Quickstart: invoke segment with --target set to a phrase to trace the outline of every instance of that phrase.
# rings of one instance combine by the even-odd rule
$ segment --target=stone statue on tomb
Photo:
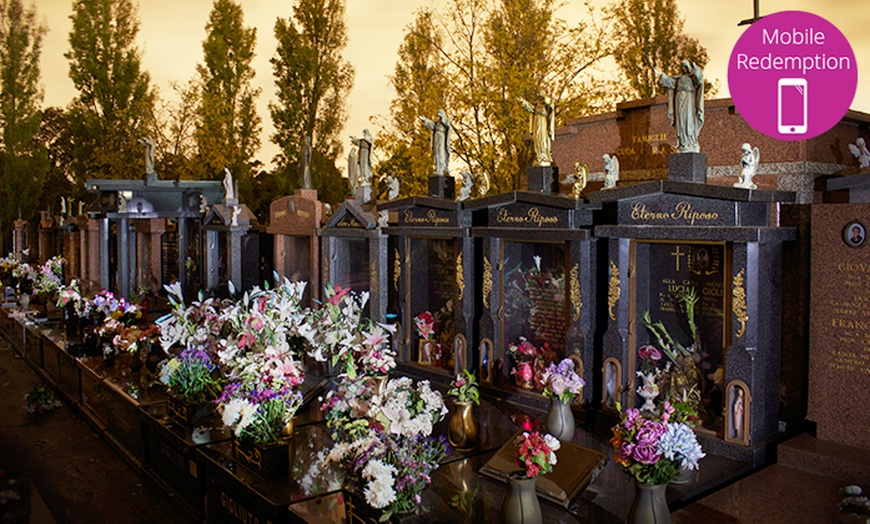
[[[486,195],[488,193],[491,186],[489,175],[483,170],[479,176],[480,178],[480,183],[478,187],[478,192],[481,197]]]
[[[354,136],[350,137],[352,144],[358,148],[358,165],[359,185],[367,186],[371,186],[372,177],[371,150],[373,146],[373,137],[368,129],[364,129],[362,138],[358,138]]]
[[[383,210],[378,212],[378,228],[385,228],[389,226],[389,211]]]
[[[61,216],[63,216],[67,214],[67,209],[66,198],[64,197],[60,197],[60,212]]]
[[[388,200],[393,200],[397,198],[399,194],[400,188],[399,178],[391,175],[387,177],[387,184],[388,188],[387,195]]]
[[[862,168],[870,167],[870,152],[867,147],[864,138],[859,137],[856,141],[856,144],[849,144],[849,151],[859,160],[859,166]]]
[[[311,172],[310,167],[312,152],[311,137],[310,135],[305,137],[305,142],[303,152],[303,158],[302,189],[312,189]]]
[[[760,153],[758,147],[752,148],[749,143],[742,144],[741,171],[740,181],[733,184],[733,187],[748,189],[758,189],[752,180],[756,173],[760,158]]]
[[[685,60],[681,61],[681,74],[670,76],[657,69],[653,69],[659,80],[659,84],[668,90],[668,116],[672,126],[676,127],[677,143],[676,149],[678,153],[700,151],[698,137],[704,122],[704,85],[703,72],[695,63]]]
[[[144,154],[145,156],[145,173],[148,174],[155,173],[154,139],[150,137],[143,137],[138,140],[138,143],[144,146],[145,150]]]
[[[236,199],[235,188],[232,174],[228,168],[225,168],[225,174],[223,180],[223,185],[225,192],[225,201],[228,202]]]
[[[237,205],[235,205],[231,208],[233,209],[231,218],[231,222],[230,225],[234,227],[239,226],[238,218],[241,212],[241,207]]]
[[[619,178],[619,163],[618,159],[615,155],[603,154],[605,176],[603,189],[610,189],[615,188]]]
[[[471,193],[473,185],[473,176],[468,170],[464,170],[460,173],[461,177],[461,185],[459,193],[459,201],[464,201],[470,198]]]
[[[199,213],[205,215],[208,209],[208,204],[207,199],[205,195],[201,193],[199,196],[200,201],[199,208]]]
[[[359,164],[358,147],[352,146],[348,155],[348,182],[352,193],[359,184]]]
[[[78,202],[78,216],[80,216],[84,214],[84,202],[80,202],[82,201]]]
[[[444,109],[439,109],[436,120],[430,120],[422,116],[419,117],[425,126],[432,131],[430,142],[430,146],[434,157],[435,170],[434,174],[437,176],[445,176],[448,174],[450,150],[450,133],[451,125]]]
[[[737,439],[741,439],[743,435],[743,424],[745,405],[744,393],[742,388],[737,387],[736,390],[731,411],[732,422],[731,426],[732,430],[731,438]]]
[[[517,99],[526,111],[530,113],[529,131],[532,136],[534,148],[536,166],[549,166],[552,162],[552,148],[555,136],[555,113],[554,106],[550,98],[539,92],[536,96],[534,105],[521,97]]]
[[[574,172],[571,176],[572,182],[572,193],[575,199],[580,199],[583,191],[586,187],[588,182],[588,167],[584,164],[581,165],[580,162],[575,162],[574,167]]]
[[[120,213],[126,213],[127,211],[127,201],[125,197],[119,191],[118,196],[118,207],[117,212]]]

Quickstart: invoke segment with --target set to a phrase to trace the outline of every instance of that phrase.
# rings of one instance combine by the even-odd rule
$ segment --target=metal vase
[[[636,482],[636,491],[634,500],[630,509],[628,520],[629,524],[670,524],[671,520],[670,511],[667,504],[666,495],[667,484],[651,485]]]
[[[501,509],[504,524],[543,524],[541,508],[536,492],[536,483],[537,477],[522,477],[516,478],[508,477],[508,490]]]
[[[449,421],[448,430],[448,439],[453,449],[462,452],[473,450],[477,441],[478,433],[477,424],[473,417],[473,403],[470,401],[456,401],[454,410]]]
[[[563,401],[557,396],[551,396],[551,402],[546,421],[546,425],[548,433],[561,440],[569,441],[573,438],[575,431],[575,423],[573,413],[569,404]]]

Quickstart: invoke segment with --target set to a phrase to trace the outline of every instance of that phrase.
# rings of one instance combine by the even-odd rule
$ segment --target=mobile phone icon
[[[803,134],[807,132],[807,83],[805,78],[781,78],[778,82],[777,111],[778,119],[778,132],[782,134]]]

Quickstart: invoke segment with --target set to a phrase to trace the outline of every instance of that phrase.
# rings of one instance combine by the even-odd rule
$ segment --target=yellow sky
[[[411,22],[416,8],[429,4],[429,0],[347,0],[347,20],[349,43],[344,55],[356,69],[356,80],[349,99],[349,119],[344,135],[359,134],[363,128],[369,127],[377,139],[378,127],[371,122],[371,116],[387,114],[393,94],[387,78],[393,69],[405,26]],[[201,61],[205,25],[213,0],[138,0],[141,23],[139,39],[144,66],[163,95],[171,96],[170,81],[185,82],[193,76],[197,62]],[[732,47],[744,29],[736,23],[752,16],[752,0],[678,0],[678,5],[686,21],[685,31],[707,48],[711,61],[705,69],[705,77],[721,81],[718,97],[728,97],[727,65]],[[870,27],[867,23],[868,7],[857,7],[859,3],[834,0],[761,0],[762,14],[786,10],[809,11],[828,19],[842,31],[853,47],[858,65],[858,90],[852,109],[870,112],[870,55]],[[245,25],[257,27],[256,84],[263,89],[257,105],[263,120],[262,147],[257,157],[268,166],[278,149],[267,138],[273,131],[267,107],[275,92],[269,60],[275,52],[273,28],[276,17],[290,17],[292,10],[292,1],[244,0]],[[68,61],[62,56],[67,50],[72,0],[36,0],[38,12],[49,27],[42,54],[42,66],[46,105],[65,107],[76,93],[68,76]],[[576,21],[584,12],[580,0],[570,0],[561,13],[570,21]],[[605,5],[605,0],[594,0],[593,5]]]

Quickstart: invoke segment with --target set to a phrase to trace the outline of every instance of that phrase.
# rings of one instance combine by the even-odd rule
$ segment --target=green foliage
[[[448,391],[446,395],[455,397],[460,402],[473,402],[480,405],[478,385],[475,374],[467,369],[463,370],[464,377],[460,375],[451,383],[451,387]]]
[[[653,69],[658,69],[668,74],[677,74],[680,70],[680,61],[684,59],[697,64],[703,69],[709,60],[706,50],[697,40],[684,33],[684,20],[681,16],[675,0],[626,0],[608,6],[607,11],[613,22],[614,57],[630,89],[628,96],[640,98],[652,97],[666,92],[659,84]],[[705,81],[705,92],[712,94],[713,87]]]
[[[427,143],[424,135],[401,132],[403,126],[410,125],[410,113],[421,110],[434,115],[428,105],[444,107],[452,121],[452,150],[460,167],[469,169],[476,178],[487,177],[491,182],[490,191],[499,192],[517,189],[521,174],[532,158],[525,141],[528,115],[517,101],[517,97],[531,98],[538,90],[549,95],[557,106],[556,124],[601,109],[611,103],[609,84],[595,79],[596,65],[610,52],[606,37],[606,28],[595,21],[594,12],[589,6],[587,21],[572,25],[555,16],[557,5],[551,0],[450,0],[432,12],[420,12],[416,21],[408,28],[397,66],[394,83],[397,93],[392,110],[391,133],[404,147],[392,144],[390,149],[396,159],[389,168],[421,169],[414,161]],[[399,73],[410,71],[413,82],[403,81]],[[430,164],[431,153],[424,156]]]
[[[73,4],[72,29],[69,35],[70,49],[64,56],[69,60],[70,77],[79,94],[69,107],[69,121],[73,144],[73,171],[78,183],[87,178],[141,178],[144,171],[141,146],[137,142],[142,136],[155,136],[154,102],[156,96],[150,84],[150,75],[141,69],[141,54],[135,43],[140,24],[132,0],[75,0]]]
[[[0,213],[0,225],[4,239],[10,234],[13,220],[22,212],[32,221],[42,195],[42,186],[49,168],[48,154],[46,148],[38,139],[42,115],[40,108],[44,96],[40,86],[40,61],[42,41],[47,29],[36,20],[37,16],[35,8],[25,10],[20,0],[4,0],[0,5],[0,88],[0,123],[2,127],[2,149],[0,153],[0,198],[4,204]]]
[[[276,87],[276,99],[268,105],[276,131],[270,139],[282,149],[276,159],[275,184],[285,195],[302,186],[303,152],[306,138],[310,136],[312,152],[311,163],[312,185],[317,189],[321,200],[333,203],[343,200],[347,193],[347,186],[334,166],[343,149],[339,136],[346,119],[346,100],[353,83],[354,71],[350,64],[342,59],[341,53],[347,43],[347,31],[344,20],[345,12],[345,0],[301,0],[294,6],[292,19],[278,18],[274,30],[277,43],[276,55],[271,59]]]
[[[251,86],[256,73],[251,64],[255,54],[256,38],[256,29],[244,27],[243,12],[241,6],[231,0],[215,0],[205,28],[207,34],[203,44],[204,63],[197,66],[202,95],[196,111],[196,123],[195,138],[199,154],[198,161],[202,167],[199,175],[207,179],[222,179],[224,169],[229,168],[238,184],[241,201],[250,201],[255,196],[251,162],[260,145],[261,120],[256,111],[255,101],[261,90]]]

